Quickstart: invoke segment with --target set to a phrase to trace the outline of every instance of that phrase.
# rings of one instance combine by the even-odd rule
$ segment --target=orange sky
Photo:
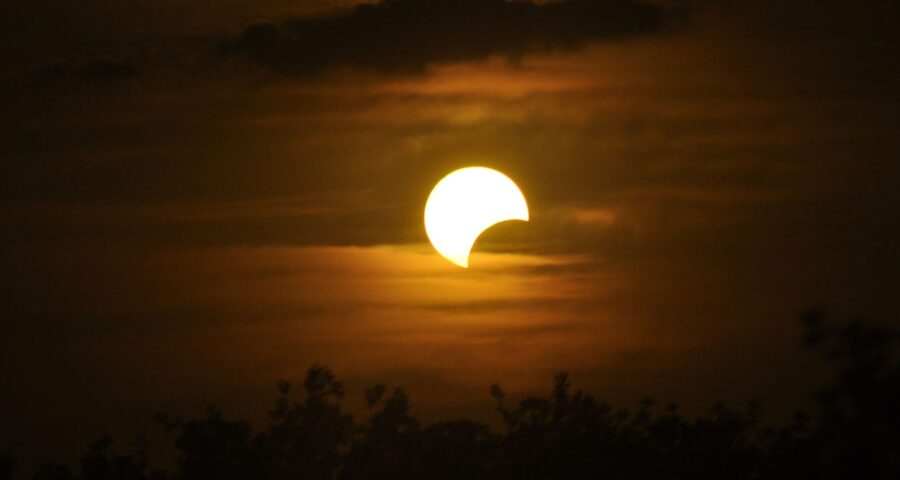
[[[777,418],[786,417],[822,378],[799,349],[797,314],[811,306],[885,319],[899,312],[892,281],[897,271],[896,172],[896,65],[878,63],[888,44],[868,27],[869,11],[842,19],[826,8],[819,18],[788,7],[762,15],[766,1],[746,7],[706,7],[660,31],[559,50],[430,65],[425,72],[388,74],[338,66],[301,78],[246,65],[236,58],[216,64],[193,46],[260,20],[278,20],[312,11],[293,2],[231,2],[213,9],[205,2],[169,2],[155,18],[122,11],[111,2],[96,2],[92,21],[59,29],[12,56],[2,78],[13,79],[34,65],[98,50],[111,58],[109,37],[140,48],[143,65],[139,77],[109,85],[66,83],[2,90],[4,248],[2,252],[5,347],[0,356],[1,412],[17,412],[2,420],[28,444],[47,441],[47,452],[70,452],[95,434],[148,431],[154,410],[193,414],[210,402],[234,414],[261,418],[280,378],[298,379],[312,362],[326,363],[349,385],[348,405],[362,405],[361,390],[375,381],[407,387],[416,411],[428,417],[491,417],[488,385],[498,381],[515,396],[547,389],[554,372],[569,370],[575,383],[612,402],[628,403],[648,395],[699,409],[720,398],[737,402],[758,397]],[[474,164],[496,167],[516,180],[528,199],[532,220],[497,226],[478,240],[469,271],[458,269],[432,252],[422,226],[422,210],[433,183],[455,168]],[[42,26],[34,18],[17,27],[26,34]],[[62,8],[44,18],[53,25],[66,15]],[[351,2],[318,2],[325,10]],[[54,428],[66,433],[44,440]]]

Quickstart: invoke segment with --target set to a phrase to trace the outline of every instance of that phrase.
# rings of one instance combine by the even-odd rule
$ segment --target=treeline
[[[107,438],[92,444],[78,465],[44,464],[33,475],[34,480],[231,480],[366,479],[555,479],[578,478],[629,479],[900,479],[900,363],[897,331],[852,322],[835,327],[814,312],[804,317],[806,345],[836,367],[835,383],[820,393],[813,414],[798,413],[789,425],[773,428],[762,426],[760,405],[753,403],[737,410],[718,403],[703,417],[685,417],[676,405],[659,406],[647,399],[632,410],[616,409],[571,386],[565,374],[558,375],[548,396],[527,398],[513,405],[498,385],[490,389],[505,428],[494,433],[484,424],[463,420],[424,425],[410,414],[410,402],[403,390],[376,385],[364,393],[371,414],[361,424],[341,409],[344,387],[327,368],[317,365],[310,368],[300,390],[281,382],[269,427],[256,432],[247,421],[229,419],[212,407],[200,419],[158,417],[158,421],[172,433],[179,457],[173,472],[150,471],[145,445],[138,445],[130,454],[114,454]],[[0,479],[12,476],[12,459],[0,460]]]

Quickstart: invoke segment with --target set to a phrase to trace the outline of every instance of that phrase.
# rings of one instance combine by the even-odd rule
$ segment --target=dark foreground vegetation
[[[291,385],[282,382],[268,428],[255,432],[247,421],[228,419],[217,409],[209,409],[201,419],[158,418],[173,436],[179,455],[174,472],[149,471],[145,447],[125,455],[113,453],[108,438],[94,443],[76,467],[49,463],[38,468],[35,480],[114,480],[179,479],[189,480],[386,479],[554,479],[577,478],[628,479],[900,479],[900,364],[897,331],[851,323],[837,327],[827,323],[815,312],[804,317],[807,346],[836,367],[835,384],[820,393],[813,414],[798,413],[791,424],[776,429],[762,426],[759,406],[753,403],[739,410],[716,404],[705,417],[684,417],[676,405],[658,407],[648,399],[633,410],[617,410],[570,386],[566,375],[558,375],[548,397],[528,398],[513,406],[499,386],[490,388],[505,429],[493,433],[486,425],[464,420],[423,425],[412,415],[405,391],[377,385],[366,391],[365,400],[372,414],[360,424],[340,408],[345,389],[326,367],[310,367],[299,396]],[[9,478],[14,465],[11,459],[0,460],[0,478]]]

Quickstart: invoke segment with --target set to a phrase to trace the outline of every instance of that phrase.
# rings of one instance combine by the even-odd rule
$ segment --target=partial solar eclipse
[[[470,251],[478,237],[487,229],[500,222],[512,220],[529,221],[529,212],[525,197],[517,185],[507,176],[493,169],[482,167],[467,167],[452,172],[439,181],[430,194],[425,207],[424,218],[426,232],[432,244],[439,254],[460,267],[467,268]]]

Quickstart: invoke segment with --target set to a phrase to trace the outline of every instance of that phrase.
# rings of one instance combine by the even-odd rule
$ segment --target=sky
[[[649,396],[698,410],[721,398],[737,404],[757,398],[776,420],[805,405],[826,375],[801,348],[798,316],[807,308],[898,324],[898,245],[900,89],[894,2],[719,1],[635,3],[574,0],[536,3],[495,0],[292,1],[54,0],[0,5],[0,339],[0,446],[28,462],[77,456],[90,440],[107,432],[119,438],[153,430],[152,413],[199,414],[211,402],[230,414],[262,421],[280,378],[299,380],[314,361],[327,365],[348,385],[347,407],[362,409],[362,390],[376,381],[405,387],[422,418],[493,418],[488,386],[499,382],[513,397],[546,391],[559,370],[602,399],[625,405]],[[429,246],[421,217],[429,191],[449,171],[472,164],[496,168],[514,179],[528,199],[531,221],[499,224],[479,237],[467,271],[444,260]]]

